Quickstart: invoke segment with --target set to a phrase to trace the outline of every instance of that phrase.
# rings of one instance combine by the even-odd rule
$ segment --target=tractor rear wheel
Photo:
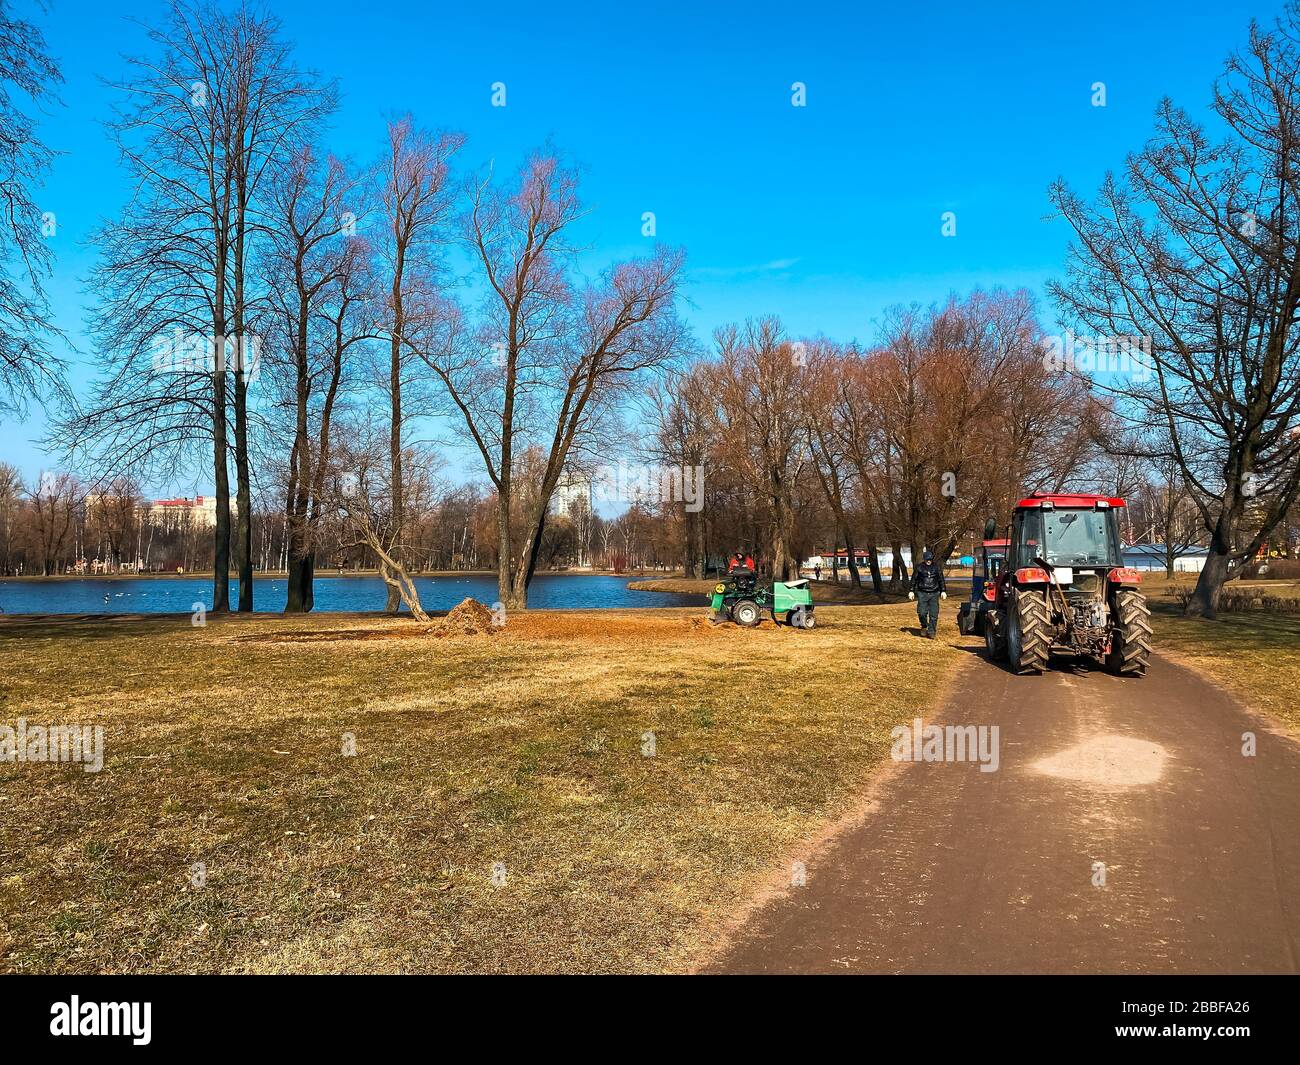
[[[1141,592],[1126,589],[1117,591],[1114,598],[1115,622],[1111,650],[1106,659],[1106,666],[1109,671],[1119,676],[1142,676],[1146,673],[1150,651],[1151,629],[1149,608]]]
[[[1046,668],[1050,644],[1048,611],[1043,595],[1028,589],[1015,588],[1007,613],[1007,655],[1011,669],[1018,674],[1040,673]]]
[[[736,602],[732,608],[732,619],[739,625],[746,627],[755,627],[761,622],[761,612],[757,604],[753,600],[743,599]]]

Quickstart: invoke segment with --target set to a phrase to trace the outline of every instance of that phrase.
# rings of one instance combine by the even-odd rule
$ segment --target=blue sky
[[[819,4],[815,3],[642,4],[417,3],[280,0],[273,6],[304,65],[339,79],[343,101],[328,147],[364,161],[379,153],[386,117],[410,111],[422,125],[460,129],[469,137],[462,164],[515,167],[529,150],[548,140],[585,169],[583,196],[592,212],[582,225],[589,269],[646,250],[641,213],[654,211],[660,239],[688,250],[687,315],[703,341],[719,323],[777,312],[794,333],[869,339],[883,309],[897,302],[929,302],[979,286],[1025,286],[1035,291],[1061,270],[1067,238],[1063,223],[1047,221],[1046,186],[1059,175],[1088,192],[1150,134],[1154,107],[1164,94],[1196,113],[1204,113],[1225,55],[1244,41],[1250,17],[1270,19],[1281,5],[1212,2],[1057,5],[1038,3]],[[59,323],[83,350],[73,358],[73,384],[81,388],[94,374],[81,323],[89,299],[82,282],[95,257],[86,237],[101,218],[116,215],[128,194],[103,127],[112,93],[97,80],[122,72],[121,54],[143,50],[141,28],[163,5],[54,1],[42,24],[66,77],[63,106],[43,124],[47,141],[62,154],[39,202],[58,216],[57,271],[50,289]],[[30,474],[52,464],[32,443],[44,425],[38,411],[24,424],[0,424],[0,455]],[[506,83],[508,106],[491,107],[491,84]],[[957,237],[941,237],[941,215],[956,213]],[[1107,106],[1092,107],[1092,84],[1105,82]],[[806,84],[806,107],[791,106],[791,85]]]

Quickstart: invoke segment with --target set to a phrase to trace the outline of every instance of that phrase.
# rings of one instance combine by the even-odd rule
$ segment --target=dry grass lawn
[[[916,617],[907,603],[876,608],[819,608],[817,630],[709,628],[698,610],[534,613],[515,617],[497,635],[431,637],[413,623],[373,618],[229,619],[192,629],[187,618],[43,623],[0,622],[0,724],[103,724],[107,756],[102,773],[49,764],[0,763],[0,972],[656,971],[684,969],[735,909],[783,866],[798,843],[848,806],[888,754],[890,726],[930,707],[965,652],[902,632]],[[190,869],[202,862],[207,881],[193,887]],[[344,756],[344,733],[355,735],[356,756]],[[655,756],[642,755],[645,733],[654,733]],[[956,637],[949,606],[940,636]],[[506,883],[491,882],[496,862]]]
[[[1156,650],[1172,655],[1205,674],[1241,700],[1250,709],[1272,715],[1293,729],[1300,727],[1300,618],[1263,612],[1222,613],[1215,622],[1183,618],[1175,606],[1153,598]]]

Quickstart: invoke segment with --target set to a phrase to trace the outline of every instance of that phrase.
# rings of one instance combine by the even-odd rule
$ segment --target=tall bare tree
[[[641,452],[670,471],[680,471],[684,486],[695,469],[706,478],[711,439],[709,416],[711,401],[708,392],[708,374],[702,365],[671,369],[656,381],[649,393],[644,416],[652,429],[652,435],[641,443]],[[683,499],[665,500],[667,511],[681,524],[681,556],[684,575],[688,578],[702,576],[702,564],[705,551],[703,529],[703,497],[687,500],[683,491]],[[703,484],[697,483],[696,488],[702,490]]]
[[[1099,336],[1144,338],[1151,354],[1122,367],[1118,381],[1097,386],[1115,396],[1117,413],[1135,426],[1159,425],[1164,437],[1147,457],[1173,462],[1197,507],[1209,540],[1208,556],[1186,611],[1193,616],[1215,617],[1222,587],[1236,566],[1258,551],[1300,496],[1300,332],[1300,17],[1291,3],[1271,27],[1252,24],[1247,48],[1231,57],[1215,91],[1215,109],[1225,134],[1218,140],[1168,99],[1158,109],[1154,136],[1142,150],[1130,156],[1121,175],[1107,175],[1095,203],[1085,202],[1061,182],[1053,186],[1051,198],[1074,232],[1066,279],[1051,288],[1063,310]]]
[[[54,153],[42,142],[34,112],[56,102],[55,88],[63,81],[57,65],[48,53],[42,29],[14,14],[10,0],[1,0],[0,5],[0,414],[24,415],[29,399],[65,395],[61,363],[50,351],[50,310],[43,286],[51,265],[51,244],[48,239],[57,233],[57,212],[44,216],[35,199],[48,171]]]
[[[227,611],[231,546],[229,460],[234,458],[238,520],[234,547],[239,576],[239,608],[253,609],[248,387],[256,369],[256,323],[266,294],[254,292],[255,259],[265,238],[264,203],[270,173],[288,162],[335,105],[335,89],[295,67],[276,20],[242,6],[230,13],[208,0],[172,3],[164,25],[149,30],[150,54],[129,59],[129,75],[114,86],[124,95],[111,128],[134,189],[128,206],[98,236],[101,258],[94,279],[98,302],[92,329],[107,365],[88,407],[71,418],[54,437],[67,451],[91,450],[101,466],[174,469],[209,444],[216,497],[213,611]]]
[[[388,342],[387,388],[390,408],[389,481],[392,493],[391,515],[396,538],[380,559],[381,570],[390,565],[386,558],[402,563],[405,496],[403,429],[408,413],[404,406],[404,377],[413,353],[412,337],[428,330],[427,313],[437,305],[437,252],[444,239],[443,226],[453,203],[448,173],[451,159],[465,141],[459,133],[431,133],[418,129],[409,115],[388,125],[388,151],[382,163],[382,198],[386,216],[386,239],[381,247],[388,277]],[[398,610],[400,582],[385,579],[388,589],[386,611]]]
[[[630,395],[642,373],[667,363],[684,335],[673,309],[682,255],[660,247],[649,257],[613,265],[594,284],[578,289],[568,278],[566,230],[580,214],[575,175],[550,157],[536,156],[526,164],[514,188],[507,192],[482,179],[472,187],[466,240],[487,285],[486,306],[475,330],[453,308],[443,307],[432,330],[411,342],[444,388],[449,414],[458,415],[481,458],[497,494],[499,551],[498,578],[500,600],[508,609],[526,608],[528,587],[536,567],[550,501],[571,454],[592,448],[596,428],[607,423],[613,405]],[[516,492],[519,460],[530,443],[542,448],[540,471],[526,493]],[[512,510],[521,503],[521,532],[517,538],[512,527]]]
[[[850,517],[854,498],[860,487],[856,481],[854,464],[850,461],[855,398],[850,393],[850,376],[844,372],[847,352],[828,341],[818,339],[809,345],[804,387],[802,391],[803,421],[818,482],[834,519],[837,540],[845,545],[851,584],[858,588],[862,584],[855,549],[854,524]],[[872,570],[874,591],[881,592],[879,569],[877,565]]]
[[[784,580],[799,564],[790,551],[795,517],[794,496],[795,482],[808,456],[808,440],[802,394],[807,373],[807,345],[790,339],[774,316],[735,326],[724,326],[714,333],[719,356],[712,368],[715,400],[713,430],[722,442],[725,453],[766,507],[765,529],[773,579]]]
[[[291,439],[285,489],[285,524],[287,584],[286,612],[307,612],[313,608],[317,531],[321,522],[331,468],[333,426],[339,402],[350,376],[351,355],[373,332],[370,280],[366,273],[368,247],[355,233],[360,189],[339,159],[320,160],[312,149],[303,149],[277,174],[271,195],[273,246],[266,263],[273,324],[262,367],[272,381],[289,424],[284,435]]]

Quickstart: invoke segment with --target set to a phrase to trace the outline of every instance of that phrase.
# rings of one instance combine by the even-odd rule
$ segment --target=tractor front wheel
[[[736,602],[732,608],[732,619],[739,625],[746,627],[755,627],[761,622],[761,612],[757,604],[753,600],[743,599]]]
[[[1019,674],[1040,673],[1046,668],[1050,644],[1048,611],[1043,595],[1029,589],[1015,588],[1007,612],[1007,656],[1012,671]]]
[[[1111,650],[1106,659],[1106,666],[1109,671],[1119,676],[1142,676],[1146,673],[1150,651],[1151,629],[1149,608],[1141,591],[1127,590],[1116,591],[1114,599],[1115,625],[1112,637]]]

